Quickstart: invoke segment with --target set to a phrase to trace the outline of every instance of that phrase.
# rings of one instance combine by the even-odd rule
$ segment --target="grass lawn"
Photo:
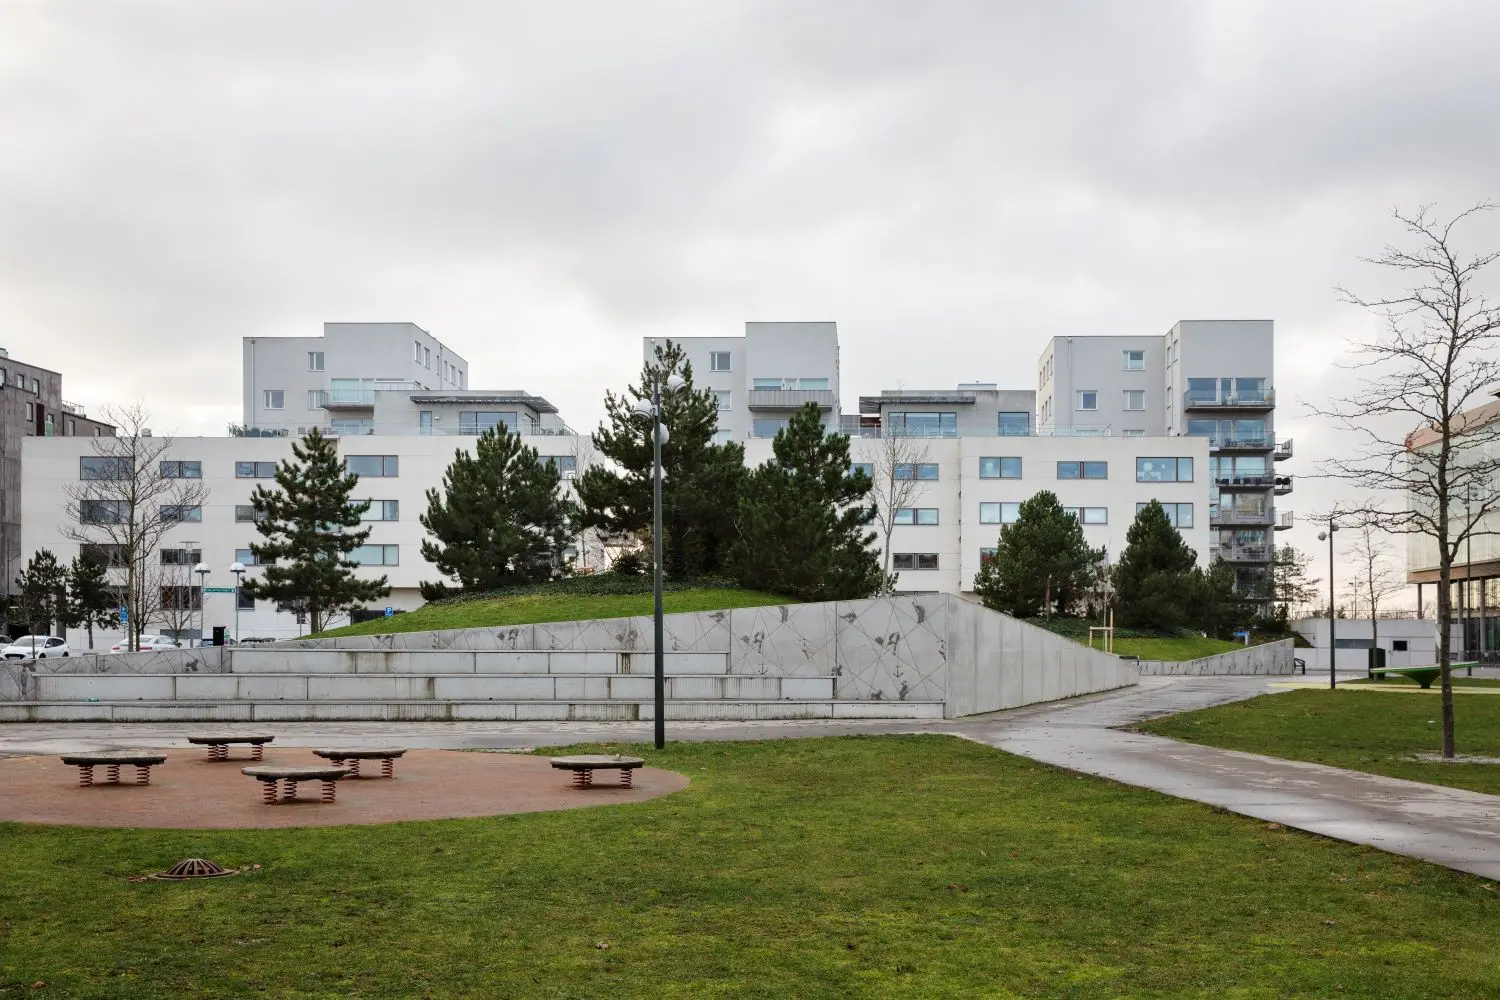
[[[1391,675],[1383,680],[1361,680],[1341,682],[1341,686],[1377,687],[1400,687],[1421,688],[1417,681],[1401,675]],[[1452,681],[1453,687],[1500,687],[1500,679],[1467,677],[1460,670],[1453,673]],[[1430,690],[1434,692],[1439,691],[1439,681],[1433,680]]]
[[[1500,893],[1487,880],[1045,767],[955,738],[919,736],[671,746],[647,759],[692,776],[688,791],[637,805],[478,820],[257,832],[209,832],[0,827],[0,992],[64,998],[284,997],[1014,997],[1491,997],[1500,993]],[[127,882],[127,877],[194,855],[261,871],[196,883]]]
[[[1414,754],[1441,751],[1439,700],[1431,695],[1391,695],[1370,691],[1336,691],[1302,689],[1154,720],[1135,726],[1137,730],[1206,745],[1317,763],[1500,795],[1500,765],[1427,762],[1411,759]],[[1460,754],[1500,757],[1500,697],[1476,695],[1455,699],[1456,748]]]
[[[613,618],[652,614],[654,597],[649,593],[583,595],[551,593],[518,595],[451,603],[431,604],[411,612],[326,631],[320,636],[336,636],[497,626],[571,620]],[[665,613],[705,611],[793,603],[784,597],[753,591],[729,588],[668,590],[663,597]]]
[[[1117,638],[1114,643],[1114,652],[1119,655],[1135,655],[1143,659],[1181,661],[1200,658],[1241,649],[1243,644],[1198,636],[1164,638]]]

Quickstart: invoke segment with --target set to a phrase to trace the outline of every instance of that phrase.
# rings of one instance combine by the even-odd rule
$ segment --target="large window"
[[[325,353],[321,351],[316,351],[312,352],[308,352],[308,370],[311,372],[323,372],[325,369]]]
[[[359,566],[394,566],[399,565],[397,545],[364,545],[356,548],[349,554],[349,558]]]
[[[726,351],[710,352],[710,372],[727,372],[731,371],[731,353]]]
[[[121,500],[85,500],[80,503],[80,519],[82,523],[99,524],[124,524],[128,514],[128,504]]]
[[[937,553],[892,553],[892,567],[897,570],[939,570],[939,557]]]
[[[194,566],[202,561],[202,549],[170,548],[165,548],[160,551],[160,561],[163,566]]]
[[[241,505],[235,505],[235,522],[255,522],[265,520],[268,515],[264,512],[257,512],[252,504],[243,504]]]
[[[1193,482],[1193,459],[1189,457],[1139,457],[1136,463],[1136,481],[1141,482]]]
[[[202,507],[198,505],[165,504],[160,507],[160,514],[163,521],[176,522],[202,522]]]
[[[980,561],[980,565],[983,566],[998,556],[998,549],[994,547],[982,547],[979,551]]]
[[[979,522],[983,524],[1010,524],[1015,523],[1019,516],[1019,502],[985,502],[979,504]]]
[[[1022,459],[1018,457],[980,457],[979,462],[979,478],[984,479],[1006,479],[1022,477]]]
[[[850,469],[851,473],[862,472],[873,481],[874,477],[874,464],[866,462],[851,463]]]
[[[1146,408],[1146,394],[1145,390],[1128,389],[1123,391],[1124,403],[1124,409],[1127,411],[1144,411]]]
[[[899,525],[934,526],[939,524],[939,508],[899,508],[895,510],[894,524]]]
[[[784,387],[784,380],[778,377],[776,378],[755,378],[752,382],[752,388],[756,390],[782,390]]]
[[[998,436],[1029,436],[1031,432],[1031,414],[1027,412],[999,412],[998,417]]]
[[[234,561],[238,562],[248,567],[270,565],[274,564],[274,559],[268,562],[264,562],[258,559],[250,548],[244,548],[235,550],[235,554]]]
[[[814,378],[800,378],[798,381],[798,389],[806,391],[827,391],[830,387],[830,380],[825,377],[816,377]]]
[[[939,478],[938,465],[934,463],[899,463],[894,466],[894,479],[900,481],[916,480],[927,481],[935,481]]]
[[[202,611],[202,595],[201,588],[194,586],[173,585],[161,587],[161,606],[164,611]]]
[[[202,479],[201,462],[197,461],[162,461],[160,465],[160,472],[163,478],[179,478]]]
[[[361,477],[396,477],[399,473],[399,458],[394,455],[349,455],[345,461],[349,471]]]
[[[732,390],[713,390],[717,409],[720,411],[726,411],[732,408]]]
[[[361,521],[399,521],[399,500],[371,500],[369,508],[361,515]]]
[[[957,437],[956,412],[935,412],[893,412],[885,415],[885,423],[890,435],[898,437]]]
[[[752,420],[752,436],[758,438],[774,438],[776,434],[786,427],[788,423],[788,419],[757,418]]]
[[[84,456],[80,458],[80,480],[98,480],[121,481],[129,479],[133,471],[133,459],[125,457]]]
[[[285,390],[279,389],[269,389],[263,391],[263,407],[268,410],[282,410],[285,406]]]
[[[517,425],[517,411],[459,411],[459,433],[465,435],[478,435],[489,429],[502,425],[509,429],[514,429]]]
[[[328,394],[326,390],[320,389],[308,390],[308,398],[307,405],[309,410],[314,410],[326,407],[328,400]]]
[[[1125,350],[1123,353],[1123,369],[1129,371],[1144,371],[1145,365],[1144,350]]]
[[[1169,521],[1176,528],[1193,528],[1193,503],[1161,503]],[[1135,509],[1137,514],[1148,505],[1138,502]]]
[[[1057,479],[1108,479],[1108,463],[1103,461],[1059,461],[1057,465]]]
[[[79,552],[80,558],[110,568],[122,568],[125,564],[125,551],[124,546],[117,544],[81,543]]]
[[[1100,525],[1108,523],[1108,509],[1104,507],[1064,507],[1063,511],[1074,516],[1082,525]]]
[[[1091,390],[1081,390],[1076,393],[1076,409],[1080,411],[1098,411],[1098,395],[1097,391]]]
[[[545,463],[550,462],[554,464],[562,478],[567,479],[575,478],[577,471],[577,456],[541,456],[541,461]]]
[[[274,478],[277,466],[277,462],[235,462],[235,478]]]

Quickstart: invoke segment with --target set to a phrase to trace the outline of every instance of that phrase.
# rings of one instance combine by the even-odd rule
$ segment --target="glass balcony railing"
[[[1184,392],[1183,404],[1186,409],[1227,408],[1258,409],[1269,409],[1275,406],[1274,389],[1220,389],[1189,389]]]

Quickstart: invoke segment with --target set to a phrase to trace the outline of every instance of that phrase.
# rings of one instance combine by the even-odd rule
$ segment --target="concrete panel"
[[[939,719],[943,717],[943,704],[939,702],[849,702],[839,701],[832,704],[832,718],[887,718],[910,719]]]
[[[315,701],[319,700],[340,701],[427,699],[433,698],[433,678],[420,676],[365,676],[314,675],[307,678],[307,699]]]
[[[388,721],[387,704],[379,702],[355,703],[289,701],[285,702],[261,702],[251,703],[251,719],[258,722],[277,721]]]
[[[0,662],[0,702],[32,700],[35,696],[32,690],[32,674],[20,663]]]
[[[634,700],[649,700],[654,698],[654,678],[650,676],[630,675],[620,675],[610,679],[609,697],[613,699]]]
[[[835,680],[831,677],[820,677],[816,678],[783,678],[780,683],[780,698],[794,701],[811,700],[833,701],[834,696]]]
[[[308,676],[268,674],[263,676],[249,675],[238,675],[238,683],[237,698],[255,701],[268,701],[279,700],[302,701],[308,698]]]
[[[38,701],[84,701],[91,698],[103,701],[170,700],[174,697],[174,680],[171,676],[156,674],[152,675],[38,675],[35,679]]]
[[[454,720],[477,721],[511,721],[517,718],[517,706],[513,703],[496,702],[492,703],[475,703],[459,702],[451,704],[450,715]]]
[[[611,682],[614,676],[568,675],[558,675],[553,678],[556,701],[597,701],[608,700],[611,696]]]
[[[110,707],[110,722],[153,722],[164,721],[205,722],[209,721],[226,722],[237,721],[246,722],[253,721],[253,706],[245,703],[207,704],[193,706],[143,703],[139,704],[118,704]],[[255,789],[251,789],[250,794],[254,794]]]
[[[704,675],[711,674],[727,674],[729,669],[729,654],[725,652],[697,652],[693,653],[664,653],[664,670],[667,675],[682,674]],[[642,656],[638,655],[632,657],[632,670],[621,672],[640,673],[650,673],[654,668],[650,654]],[[726,638],[728,634],[727,623],[723,630]]]
[[[738,674],[778,674],[784,676],[816,676],[833,674],[837,661],[836,638],[837,633],[836,606],[830,603],[733,609],[729,616],[729,628],[732,634],[729,671]]]
[[[179,675],[174,678],[174,698],[180,700],[227,702],[237,700],[239,683],[243,678],[231,674],[220,674],[216,675]]]
[[[576,721],[634,721],[637,715],[634,703],[575,703],[567,706],[567,718]]]
[[[555,674],[578,674],[582,673],[601,674],[612,674],[618,671],[619,654],[615,652],[591,652],[554,652],[550,654],[548,671]]]
[[[535,652],[489,651],[471,654],[475,657],[474,669],[477,674],[507,674],[520,673],[541,674],[549,672],[550,654],[546,652]]]
[[[670,652],[705,652],[728,653],[731,645],[730,610],[663,615],[663,649]],[[654,633],[647,618],[645,648],[654,650]]]
[[[760,703],[755,706],[756,713],[755,718],[761,720],[806,719],[832,719],[833,706],[831,700],[818,701],[769,703]]]

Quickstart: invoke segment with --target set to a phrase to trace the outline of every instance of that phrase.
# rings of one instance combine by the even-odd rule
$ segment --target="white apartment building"
[[[826,422],[836,426],[840,409],[839,354],[836,322],[747,322],[744,336],[731,337],[644,338],[643,360],[653,362],[656,347],[670,340],[684,348],[697,387],[713,391],[718,399],[720,415],[716,442],[745,441],[754,438],[773,438],[794,411],[811,401],[825,412]]]

